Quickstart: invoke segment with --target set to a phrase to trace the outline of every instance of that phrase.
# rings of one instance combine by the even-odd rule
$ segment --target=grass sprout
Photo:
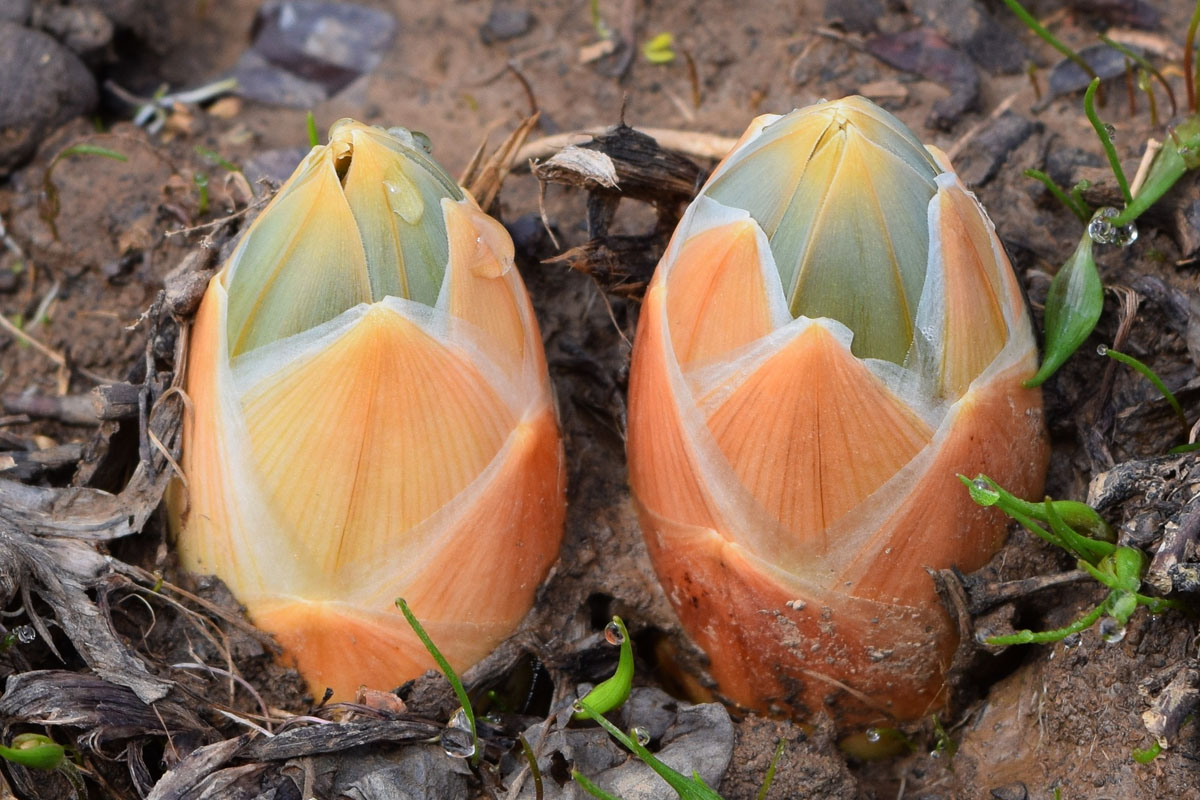
[[[397,598],[395,602],[422,643],[438,665],[453,689],[467,718],[472,738],[473,752],[471,759],[472,766],[477,764],[480,756],[477,725],[472,705],[460,679],[457,674],[426,632],[403,598]]]

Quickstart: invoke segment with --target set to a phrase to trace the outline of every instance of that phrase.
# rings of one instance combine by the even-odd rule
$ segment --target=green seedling
[[[756,795],[756,800],[766,800],[770,788],[773,782],[778,763],[781,758],[785,748],[786,743],[786,739],[781,737],[778,742],[774,753],[763,781]]]
[[[530,772],[534,782],[535,792],[535,800],[543,800],[544,788],[540,771],[536,757],[527,739],[523,734],[518,734],[518,741],[529,766]]]
[[[65,748],[48,737],[40,734],[24,733],[14,737],[10,747],[0,745],[0,758],[25,767],[47,771],[56,770],[65,762]]]
[[[1035,511],[1035,505],[1016,498],[983,474],[973,481],[960,476],[975,502],[983,506],[993,506],[1003,511],[1032,533],[1075,556],[1078,568],[1088,572],[1096,581],[1110,590],[1098,606],[1068,626],[1048,631],[1022,630],[1010,635],[984,638],[984,643],[993,646],[1054,643],[1089,628],[1107,614],[1111,621],[1103,625],[1105,640],[1114,643],[1123,638],[1126,623],[1138,607],[1145,606],[1153,615],[1180,606],[1176,601],[1139,594],[1146,565],[1146,554],[1134,547],[1116,545],[1111,541],[1082,534],[1080,530],[1093,533],[1099,530],[1096,520],[1107,527],[1095,512],[1083,504],[1045,499],[1039,511]],[[1042,527],[1038,521],[1047,523],[1048,528]]]
[[[1023,174],[1027,177],[1037,180],[1043,184],[1049,192],[1079,219],[1085,226],[1089,221],[1093,212],[1076,192],[1070,195],[1065,192],[1045,173],[1039,170],[1027,169]]]
[[[1161,753],[1163,749],[1161,744],[1155,740],[1149,748],[1141,749],[1134,749],[1131,753],[1132,759],[1138,763],[1143,764],[1148,764],[1155,760]]]
[[[403,598],[398,598],[395,602],[422,643],[438,665],[453,689],[467,718],[472,739],[472,751],[471,760],[472,765],[478,764],[480,754],[476,721],[472,705],[460,679],[419,622]]]
[[[226,159],[214,150],[197,145],[194,150],[197,154],[211,163],[221,167],[229,172],[241,172],[241,168],[236,164]]]
[[[647,41],[643,47],[643,55],[648,62],[655,64],[667,64],[673,62],[676,56],[673,48],[674,38],[670,32],[665,32],[656,35]]]
[[[1189,116],[1172,130],[1148,169],[1145,179],[1134,194],[1127,180],[1112,141],[1112,128],[1102,123],[1095,111],[1095,98],[1101,90],[1101,81],[1079,55],[1053,36],[1015,0],[1003,0],[1032,31],[1093,77],[1084,96],[1084,110],[1103,148],[1124,200],[1124,209],[1103,208],[1092,217],[1077,190],[1069,196],[1041,173],[1027,174],[1042,182],[1053,195],[1087,225],[1081,241],[1071,258],[1053,279],[1046,304],[1044,360],[1036,375],[1025,384],[1032,388],[1044,382],[1078,349],[1095,328],[1103,307],[1103,289],[1092,254],[1092,243],[1128,245],[1136,239],[1135,221],[1158,201],[1187,171],[1200,167],[1200,116],[1197,112],[1196,73],[1193,67],[1193,49],[1200,20],[1200,1],[1196,6],[1188,31],[1183,58]],[[1144,57],[1104,36],[1101,40],[1126,55],[1127,64],[1140,66],[1139,85],[1147,93],[1153,118],[1157,118],[1157,106],[1150,83],[1151,75],[1166,88],[1174,113],[1175,99],[1168,82]]]
[[[935,714],[931,717],[934,730],[935,742],[934,750],[930,753],[932,757],[943,759],[947,769],[953,771],[953,759],[957,751],[957,745],[942,724],[938,716]]]
[[[1176,100],[1172,87],[1159,70],[1152,65],[1146,58],[1130,48],[1100,33],[1097,37],[1105,44],[1123,54],[1140,68],[1140,75],[1145,76],[1145,86],[1139,76],[1139,86],[1148,96],[1152,106],[1156,105],[1152,88],[1149,87],[1149,79],[1151,75],[1163,86],[1171,105],[1171,116],[1174,117],[1178,112]],[[1157,125],[1156,113],[1152,117],[1152,124]]]
[[[1085,232],[1072,256],[1054,277],[1049,288],[1045,308],[1045,344],[1043,361],[1037,373],[1025,385],[1030,388],[1038,386],[1054,373],[1087,338],[1095,328],[1103,309],[1104,295],[1103,288],[1092,253],[1092,237]]]
[[[320,139],[313,112],[311,110],[306,113],[306,128],[308,140],[310,147],[317,147],[320,143]]]
[[[198,201],[197,212],[199,216],[203,216],[208,212],[210,203],[209,188],[209,180],[207,174],[203,172],[196,172],[193,176],[193,182],[197,189],[198,193]]]
[[[594,709],[603,714],[617,709],[627,700],[631,691],[634,665],[631,641],[625,625],[619,616],[615,616],[606,628],[605,635],[607,639],[621,647],[617,669],[611,677],[598,684],[581,700],[576,704],[582,707],[586,700],[586,708]],[[588,710],[577,710],[573,717],[577,720],[584,720],[592,718]]]
[[[77,156],[99,157],[121,162],[128,162],[127,156],[115,150],[85,142],[80,142],[68,146],[57,153],[42,175],[42,197],[39,206],[39,214],[49,227],[55,240],[59,239],[56,222],[61,206],[59,194],[53,179],[53,173],[56,167],[61,161]]]
[[[1100,345],[1097,349],[1099,355],[1106,356],[1132,368],[1149,380],[1168,402],[1183,427],[1185,435],[1189,427],[1184,413],[1178,400],[1154,371],[1144,363],[1129,355],[1112,349],[1104,345]]]
[[[670,767],[655,757],[637,738],[636,732],[627,735],[605,718],[599,710],[591,706],[585,698],[575,702],[593,719],[624,747],[633,753],[671,786],[681,800],[723,800],[719,794],[709,786],[695,773],[689,778]],[[613,796],[597,789],[598,794],[588,787],[595,785],[586,779],[579,784],[600,800],[614,800]],[[573,772],[573,776],[579,775]]]
[[[1028,27],[1044,41],[1078,66],[1090,77],[1097,78],[1096,74],[1092,67],[1076,52],[1058,39],[1040,23],[1016,0],[1003,0],[1009,9]]]

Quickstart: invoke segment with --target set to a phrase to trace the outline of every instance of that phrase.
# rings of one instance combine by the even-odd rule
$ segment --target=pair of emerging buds
[[[685,627],[707,652],[721,692],[742,705],[804,713],[828,708],[844,723],[914,717],[937,703],[955,637],[924,568],[980,566],[1002,542],[1004,522],[972,503],[954,476],[984,472],[1028,495],[1039,491],[1046,458],[1039,394],[1019,386],[1036,368],[1036,352],[1022,295],[989,222],[940,154],[930,154],[897,120],[863,99],[855,98],[756,121],[686,213],[646,295],[630,384],[629,449],[631,481],[653,563]],[[209,289],[194,329],[188,384],[195,410],[185,429],[184,471],[189,485],[173,499],[183,566],[223,577],[257,624],[276,634],[316,692],[398,684],[432,664],[391,603],[403,594],[456,668],[476,662],[517,625],[558,549],[563,518],[563,467],[541,345],[507,235],[433,163],[410,135],[342,121],[332,128],[330,145],[315,149],[255,223]]]

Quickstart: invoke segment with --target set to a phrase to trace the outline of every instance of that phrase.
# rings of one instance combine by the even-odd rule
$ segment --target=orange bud
[[[171,505],[183,567],[222,578],[258,625],[276,636],[318,697],[329,686],[339,698],[352,698],[359,685],[389,689],[435,665],[393,602],[403,595],[456,670],[466,668],[486,655],[517,626],[558,552],[564,516],[564,466],[541,340],[507,232],[449,179],[406,130],[386,131],[343,119],[332,128],[330,144],[313,150],[245,235],[206,293],[193,329],[186,382],[195,411],[185,424],[183,464],[187,487],[175,486]]]
[[[628,452],[633,493],[655,569],[685,629],[707,653],[720,692],[742,706],[807,714],[828,710],[843,726],[916,718],[945,702],[944,677],[956,644],[955,629],[938,601],[927,568],[979,568],[1002,544],[1007,526],[1001,515],[975,505],[955,476],[985,473],[1029,497],[1040,491],[1048,457],[1039,393],[1020,386],[1036,369],[1037,354],[1023,295],[989,220],[940,153],[923,148],[898,120],[862,98],[850,98],[756,121],[710,179],[681,222],[648,290],[638,328],[630,380]]]

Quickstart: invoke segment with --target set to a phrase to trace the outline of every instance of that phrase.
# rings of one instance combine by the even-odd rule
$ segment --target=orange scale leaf
[[[339,586],[388,552],[395,553],[406,531],[438,510],[478,476],[499,450],[515,423],[510,411],[471,363],[396,313],[376,305],[346,334],[316,355],[253,390],[243,401],[251,445],[276,515],[288,526],[310,565],[310,589]]]
[[[710,229],[688,238],[679,251],[667,279],[668,295],[667,308],[672,341],[677,359],[683,368],[718,357],[765,335],[773,329],[762,268],[763,255],[758,248],[758,226],[748,219]]]
[[[740,480],[763,507],[793,533],[799,543],[812,546],[816,558],[830,546],[824,532],[911,460],[931,439],[933,431],[897,398],[822,325],[814,323],[761,365],[712,412],[707,425]]]

